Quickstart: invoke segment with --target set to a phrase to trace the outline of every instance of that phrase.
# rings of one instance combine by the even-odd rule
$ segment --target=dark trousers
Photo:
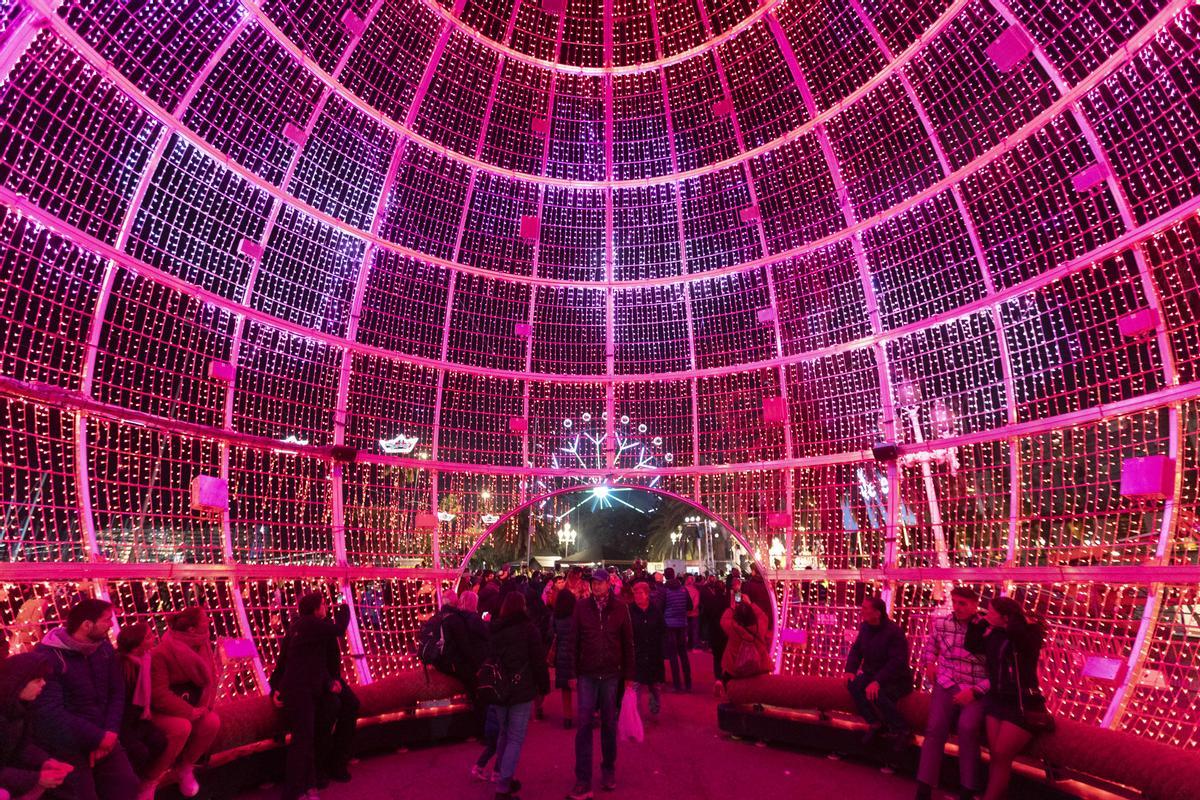
[[[578,726],[575,743],[575,771],[577,782],[590,786],[593,772],[593,743],[594,711],[600,710],[601,775],[610,776],[614,773],[617,754],[617,731],[619,676],[600,677],[580,675],[577,680],[577,709],[576,718]]]
[[[718,624],[716,625],[711,625],[709,630],[711,650],[713,659],[713,672],[715,677],[720,680],[722,676],[722,661],[727,642],[727,636]]]
[[[289,690],[283,694],[284,710],[291,736],[285,761],[285,773],[282,794],[283,800],[296,800],[315,787],[317,781],[315,755],[318,716],[324,706],[324,696],[327,692],[319,690],[297,690]]]
[[[342,688],[339,693],[328,692],[323,696],[315,739],[315,752],[322,756],[317,763],[317,775],[337,773],[346,770],[349,761],[361,703],[345,681],[341,681]]]
[[[74,768],[62,785],[50,792],[50,796],[67,800],[128,800],[137,796],[139,781],[122,746],[118,744],[112,752],[93,766],[89,766],[87,756],[71,758],[56,757],[74,764]]]
[[[900,711],[897,704],[902,695],[897,696],[881,686],[875,701],[869,701],[866,696],[866,687],[874,681],[874,677],[861,673],[850,682],[848,688],[860,716],[873,726],[882,724],[892,731],[898,733],[907,733],[910,729],[907,721]]]
[[[951,688],[935,685],[932,693],[924,742],[922,748],[917,776],[919,781],[932,787],[938,786],[945,745],[952,731],[957,733],[960,786],[981,791],[984,783],[981,756],[981,743],[984,726],[984,704],[982,700],[975,700],[965,706],[958,706],[953,700],[958,687]]]
[[[699,616],[689,616],[687,619],[687,629],[688,649],[691,650],[697,649],[700,645],[700,620]]]
[[[666,632],[666,639],[665,646],[667,658],[670,665],[673,685],[677,691],[685,687],[690,691],[692,685],[690,663],[688,655],[687,638],[687,627],[667,627]]]

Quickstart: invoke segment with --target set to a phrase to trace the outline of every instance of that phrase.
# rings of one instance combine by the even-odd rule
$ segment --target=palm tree
[[[648,526],[647,552],[649,559],[658,561],[665,560],[672,552],[673,544],[669,536],[675,529],[682,526],[686,517],[695,513],[694,507],[678,499],[665,497],[656,511]],[[685,552],[691,543],[684,543]]]

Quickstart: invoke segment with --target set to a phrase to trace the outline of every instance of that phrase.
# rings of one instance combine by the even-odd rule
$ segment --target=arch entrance
[[[602,504],[622,502],[617,493],[635,492],[676,501],[686,506],[700,518],[715,524],[715,534],[725,536],[737,543],[746,554],[746,560],[755,566],[766,582],[771,605],[771,614],[774,619],[772,653],[778,638],[774,635],[779,629],[779,612],[775,592],[766,567],[756,555],[755,547],[734,526],[717,514],[689,497],[663,489],[640,486],[597,484],[586,484],[562,488],[540,494],[511,509],[490,524],[476,539],[463,557],[459,565],[459,571],[469,571],[471,562],[480,548],[493,536],[504,529],[525,511],[532,513],[550,501],[561,500],[575,500],[571,495],[579,495],[580,504],[568,503],[568,507],[579,508],[586,503],[594,502]]]

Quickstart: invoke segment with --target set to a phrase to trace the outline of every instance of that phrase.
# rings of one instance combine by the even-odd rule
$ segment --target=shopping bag
[[[638,697],[636,691],[631,687],[626,687],[623,697],[618,722],[618,737],[622,740],[628,740],[638,742],[642,742],[644,738],[644,727],[638,709]]]

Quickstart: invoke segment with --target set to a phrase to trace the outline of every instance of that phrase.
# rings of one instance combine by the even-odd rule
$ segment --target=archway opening
[[[654,574],[670,567],[678,574],[719,577],[728,586],[734,573],[746,579],[756,572],[765,585],[765,596],[760,604],[772,622],[772,654],[777,653],[778,608],[776,594],[768,576],[765,559],[772,555],[758,550],[739,531],[720,516],[689,498],[658,488],[600,483],[572,486],[540,494],[494,520],[475,541],[460,563],[460,571],[506,567],[524,570],[560,571],[573,565],[616,568],[621,575],[638,568]]]

